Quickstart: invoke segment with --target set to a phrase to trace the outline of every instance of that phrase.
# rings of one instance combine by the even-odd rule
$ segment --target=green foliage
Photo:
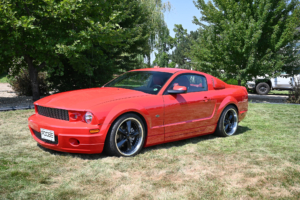
[[[49,82],[49,87],[51,91],[60,92],[73,90],[77,89],[81,89],[95,87],[99,87],[111,80],[113,78],[113,74],[115,69],[111,66],[111,63],[105,63],[105,62],[95,70],[93,71],[93,75],[89,75],[85,73],[81,73],[73,69],[73,68],[70,64],[66,58],[63,62],[64,67],[63,69],[63,73],[59,74],[55,73],[56,68],[54,67],[54,71],[51,73],[47,79],[47,82]],[[106,64],[111,67],[106,67],[106,65],[104,64]]]
[[[1,74],[0,75],[0,83],[7,83],[8,79],[7,81],[7,73],[3,73]]]
[[[194,64],[190,60],[189,54],[193,40],[196,40],[198,36],[198,31],[191,31],[188,35],[186,28],[185,30],[181,24],[175,24],[175,28],[173,29],[175,33],[175,36],[174,41],[175,39],[174,46],[176,47],[173,51],[171,56],[171,60],[177,64],[179,68],[183,68],[188,69],[192,68]]]
[[[28,68],[21,68],[21,69],[14,73],[12,73],[17,75],[8,75],[8,81],[14,91],[19,95],[32,96],[31,80],[30,79],[29,73],[27,69]],[[46,82],[47,74],[44,72],[39,72],[38,77],[39,86],[40,94],[43,95],[48,95],[49,93],[49,89],[47,81]]]
[[[221,80],[228,84],[233,85],[238,85],[238,81],[234,79],[223,79]]]
[[[177,64],[181,68],[190,68],[190,63],[188,62],[186,62],[190,59],[186,56],[188,51],[190,50],[191,42],[191,36],[193,36],[195,32],[191,31],[191,34],[188,34],[186,29],[183,28],[181,24],[175,24],[175,28],[173,29],[175,33],[175,49],[172,53],[171,60]]]
[[[174,40],[169,34],[169,30],[166,24],[164,23],[161,30],[158,35],[158,39],[155,47],[157,48],[158,53],[155,53],[155,59],[153,62],[154,64],[159,66],[162,67],[168,67],[169,62],[170,58],[169,51],[170,50],[172,49],[174,44]]]
[[[214,0],[207,3],[203,0],[198,0],[195,4],[200,11],[202,16],[200,22],[195,16],[193,22],[200,26],[200,35],[198,39],[194,41],[191,50],[189,54],[193,61],[198,63],[197,69],[219,77],[228,78],[233,78],[239,80],[247,80],[253,77],[266,75],[275,76],[282,71],[297,73],[295,69],[295,65],[289,65],[298,59],[293,43],[300,39],[300,35],[296,29],[300,24],[300,19],[299,0],[293,0],[289,1],[283,0],[252,0],[242,1],[230,0],[226,1],[220,0]]]
[[[171,5],[169,1],[164,2],[163,4],[161,0],[140,0],[146,7],[151,14],[148,18],[149,19],[147,23],[149,28],[149,33],[148,48],[149,48],[146,56],[147,60],[148,67],[150,67],[151,63],[150,64],[151,58],[151,53],[155,50],[153,49],[157,49],[157,43],[160,39],[160,38],[165,31],[165,27],[166,27],[164,19],[164,12],[166,11],[170,11],[171,9]]]
[[[169,63],[168,67],[171,68],[175,68],[176,64],[176,63],[172,61],[172,62]]]
[[[288,103],[295,103],[300,104],[300,78],[299,76],[297,80],[295,80],[295,84],[293,88],[294,89],[289,92],[289,96],[287,100]]]
[[[148,43],[149,39],[149,24],[151,20],[151,12],[147,5],[138,0],[92,0],[88,1],[66,0],[49,0],[45,1],[31,0],[22,1],[20,0],[7,0],[0,3],[0,72],[15,64],[19,70],[26,65],[29,69],[31,81],[35,98],[39,98],[37,76],[38,71],[47,71],[52,75],[55,70],[56,75],[64,73],[64,64],[66,60],[73,69],[79,73],[91,76],[95,73],[105,73],[109,67],[125,69],[126,70],[137,67],[137,55],[146,55],[149,51]]]

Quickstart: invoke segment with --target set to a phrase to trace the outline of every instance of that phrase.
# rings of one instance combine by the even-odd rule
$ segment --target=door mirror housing
[[[184,86],[177,86],[179,85],[175,86],[174,85],[173,90],[168,90],[167,92],[170,94],[177,94],[186,93],[187,92],[187,88]]]

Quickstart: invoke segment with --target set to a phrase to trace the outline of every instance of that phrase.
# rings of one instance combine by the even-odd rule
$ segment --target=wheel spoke
[[[228,119],[228,112],[225,116],[225,121],[229,120]]]
[[[127,146],[128,150],[131,150],[132,148],[131,144],[129,139],[127,139]]]
[[[127,140],[128,139],[125,139],[121,140],[121,141],[117,143],[118,148],[120,148]]]
[[[136,136],[135,137],[140,135],[140,133],[141,132],[137,131],[133,133],[132,136]]]
[[[131,120],[129,120],[126,122],[127,125],[128,135],[131,131]]]
[[[119,128],[119,130],[118,130],[121,134],[126,135],[126,133],[123,129]]]
[[[231,120],[233,116],[232,113],[229,117],[229,120]]]
[[[229,125],[228,123],[225,127],[225,131],[227,131],[227,130],[229,126]]]

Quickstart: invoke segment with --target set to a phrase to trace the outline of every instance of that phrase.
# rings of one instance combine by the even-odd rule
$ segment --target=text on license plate
[[[41,138],[44,139],[49,140],[55,142],[55,138],[54,131],[41,128],[40,131],[41,129]]]

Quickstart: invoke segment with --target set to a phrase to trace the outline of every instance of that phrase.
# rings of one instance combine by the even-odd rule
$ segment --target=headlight
[[[93,118],[93,114],[89,112],[87,112],[84,116],[85,122],[89,124],[92,122]]]

